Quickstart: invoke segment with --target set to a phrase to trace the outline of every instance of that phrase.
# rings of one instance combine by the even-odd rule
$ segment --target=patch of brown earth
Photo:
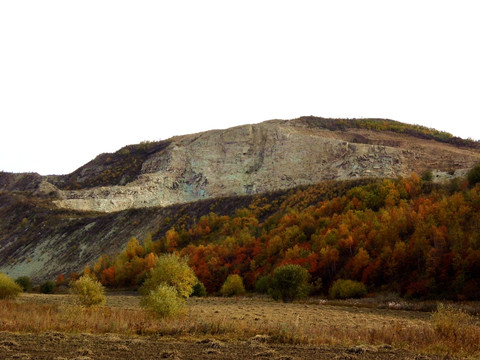
[[[249,340],[233,342],[220,342],[216,340],[190,341],[180,341],[166,338],[144,337],[123,337],[109,334],[103,335],[75,334],[58,336],[54,333],[30,334],[17,334],[6,332],[0,332],[0,359],[54,359],[83,360],[94,359],[98,360],[107,359],[196,359],[281,359],[285,360],[290,359],[319,359],[406,359],[452,359],[449,357],[420,355],[399,350],[395,350],[387,346],[374,347],[359,346],[350,348],[268,344],[254,340]]]

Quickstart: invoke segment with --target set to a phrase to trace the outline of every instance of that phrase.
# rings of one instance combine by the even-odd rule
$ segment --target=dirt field
[[[252,339],[248,341],[224,342],[216,340],[180,341],[173,339],[156,339],[152,337],[125,337],[111,334],[103,335],[49,333],[35,334],[15,334],[3,332],[0,335],[0,359],[74,359],[78,360],[103,359],[271,359],[372,359],[448,359],[445,357],[421,356],[403,351],[391,349],[387,347],[379,348],[361,346],[348,348],[311,346],[298,345],[294,346],[274,344],[268,344]]]
[[[188,301],[188,312],[183,319],[162,322],[152,331],[145,320],[141,331],[125,328],[115,334],[109,333],[108,328],[92,335],[87,325],[85,329],[62,331],[37,322],[47,330],[38,331],[4,331],[0,332],[0,359],[161,359],[373,359],[451,359],[445,355],[420,355],[416,349],[431,336],[430,313],[420,312],[325,305],[321,301],[305,303],[278,303],[266,298],[193,298]],[[52,295],[24,294],[17,302],[33,307],[42,304],[61,308],[70,306],[72,299],[69,295]],[[107,306],[110,310],[131,311],[140,314],[138,297],[130,295],[108,295]],[[9,319],[3,319],[0,315],[0,330],[8,329]],[[446,353],[434,349],[428,353]],[[20,318],[11,320],[20,322]]]

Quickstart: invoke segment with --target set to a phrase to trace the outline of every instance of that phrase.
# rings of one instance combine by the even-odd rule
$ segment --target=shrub
[[[289,302],[301,297],[307,296],[311,289],[309,282],[310,280],[310,275],[306,269],[299,265],[288,264],[276,268],[274,271],[269,294],[276,300],[280,299],[285,302]]]
[[[193,297],[205,297],[207,294],[206,289],[203,283],[199,281],[194,285],[192,294],[190,295]]]
[[[40,292],[44,294],[48,294],[52,293],[55,288],[55,284],[53,281],[49,280],[44,282],[40,285]]]
[[[364,297],[367,293],[366,287],[363,283],[351,280],[338,279],[340,280],[335,281],[331,287],[329,291],[329,296],[334,299],[359,298]]]
[[[89,307],[95,305],[105,305],[106,299],[104,293],[104,289],[101,283],[94,279],[88,276],[82,276],[77,280],[71,283],[71,287],[70,290],[71,294],[76,295],[78,303],[81,305]]]
[[[451,306],[447,306],[440,304],[437,309],[432,315],[432,323],[435,333],[443,337],[450,339],[465,338],[468,333],[468,331],[474,324],[474,317],[460,309],[457,309]]]
[[[23,290],[24,292],[28,292],[32,290],[33,288],[33,283],[29,276],[22,276],[20,277],[18,277],[15,281]]]
[[[236,274],[233,274],[228,276],[223,285],[220,291],[223,296],[227,296],[242,295],[246,293],[245,286],[244,288],[243,280],[241,276]]]
[[[474,186],[478,183],[480,182],[480,163],[476,165],[469,171],[467,176],[469,184],[472,186]]]
[[[18,296],[22,291],[22,287],[10,278],[10,277],[3,273],[0,273],[0,299],[12,299]]]
[[[271,285],[272,278],[270,275],[266,275],[257,279],[256,283],[255,284],[255,291],[258,293],[264,294],[268,293],[268,291]]]
[[[177,289],[173,286],[162,284],[158,285],[156,289],[152,290],[146,295],[143,296],[141,300],[141,306],[150,311],[160,318],[166,318],[176,316],[183,313],[185,305],[185,299],[179,295]]]
[[[433,181],[433,172],[431,170],[427,170],[422,173],[421,179],[426,182],[430,182]]]
[[[181,258],[175,254],[166,254],[159,257],[156,263],[149,273],[147,278],[142,286],[140,290],[143,295],[149,295],[152,290],[155,290],[161,284],[172,286],[177,290],[179,296],[186,298],[192,293],[193,287],[198,281],[193,271],[189,266],[186,258]]]

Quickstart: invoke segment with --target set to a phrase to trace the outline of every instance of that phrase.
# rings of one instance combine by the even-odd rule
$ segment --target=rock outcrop
[[[65,190],[56,192],[59,198],[54,203],[61,208],[91,211],[113,212],[126,209],[168,205],[224,196],[259,193],[311,184],[334,179],[340,180],[370,177],[391,177],[408,176],[413,172],[420,173],[428,169],[433,171],[442,179],[461,174],[480,159],[478,152],[431,140],[418,139],[412,136],[385,131],[381,132],[362,129],[352,129],[337,131],[312,127],[299,119],[291,121],[273,120],[254,125],[248,125],[171,138],[167,146],[149,155],[143,162],[139,173],[134,180],[124,185],[102,186],[78,190]]]

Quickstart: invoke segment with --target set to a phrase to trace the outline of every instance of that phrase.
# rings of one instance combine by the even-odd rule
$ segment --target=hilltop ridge
[[[438,179],[460,176],[480,160],[479,143],[454,137],[450,134],[416,125],[409,125],[386,119],[327,119],[310,116],[291,120],[272,120],[252,125],[244,125],[222,130],[213,130],[200,133],[174,137],[167,140],[127,146],[112,154],[102,154],[69,175],[40,177],[30,174],[27,183],[15,174],[0,182],[0,189],[11,188],[13,182],[20,189],[36,185],[36,193],[53,196],[55,205],[63,209],[108,212],[119,211],[127,209],[169,205],[219,197],[261,193],[317,183],[326,180],[343,180],[363,178],[386,178],[407,177],[413,172],[433,171]]]

